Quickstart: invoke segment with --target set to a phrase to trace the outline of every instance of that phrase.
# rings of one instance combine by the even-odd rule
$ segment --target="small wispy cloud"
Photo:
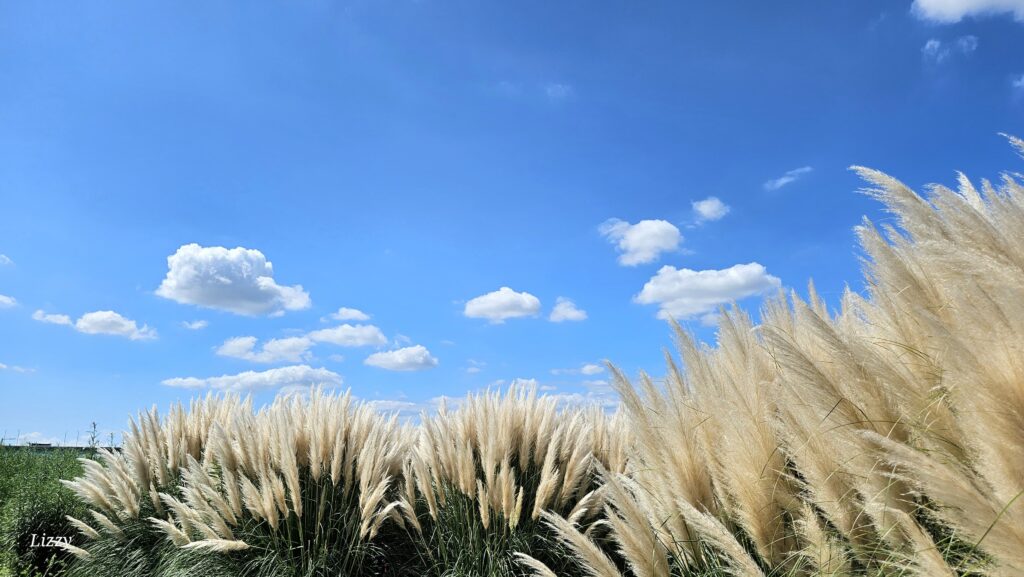
[[[134,340],[149,340],[158,338],[157,331],[145,325],[139,327],[136,321],[127,318],[116,312],[108,310],[85,313],[73,323],[69,315],[59,314],[49,314],[42,310],[36,310],[31,317],[36,321],[51,324],[71,326],[77,331],[84,334],[95,334],[121,336]]]
[[[557,368],[550,371],[552,375],[579,375],[592,376],[604,372],[604,367],[595,363],[586,363],[577,368]]]
[[[0,362],[0,370],[7,370],[19,373],[31,373],[36,371],[30,368],[20,367],[22,366],[8,365]]]
[[[714,195],[701,200],[692,202],[692,207],[695,214],[697,223],[700,223],[719,220],[725,216],[730,212],[731,208]]]
[[[555,101],[563,101],[574,96],[575,92],[573,87],[569,84],[557,82],[549,82],[544,87],[544,92],[548,99]]]
[[[293,365],[259,372],[249,371],[236,374],[202,378],[192,377],[179,377],[162,380],[162,385],[179,388],[207,388],[224,391],[245,392],[287,387],[306,387],[317,385],[338,386],[342,384],[342,376],[323,368],[313,368],[307,365]]]
[[[952,54],[958,54],[966,56],[971,54],[977,50],[978,46],[978,37],[971,35],[966,35],[958,38],[949,44],[945,43],[940,40],[933,38],[926,41],[921,50],[922,56],[926,62],[934,64],[941,64],[948,60]]]
[[[97,334],[121,336],[134,340],[148,340],[157,338],[157,332],[146,325],[138,327],[136,321],[126,318],[113,311],[95,311],[83,315],[75,322],[75,329],[79,332],[87,334]]]
[[[764,189],[768,191],[773,191],[781,188],[798,180],[805,175],[813,171],[812,166],[804,166],[799,168],[793,169],[788,171],[783,175],[777,178],[766,181],[763,185]]]
[[[4,254],[0,254],[0,266],[10,266],[14,264],[14,261]]]
[[[964,54],[968,54],[974,52],[978,46],[978,38],[973,35],[967,35],[961,37],[956,40],[957,49]]]
[[[1011,79],[1011,85],[1014,90],[1020,91],[1024,91],[1024,73],[1016,76]]]
[[[565,297],[557,297],[555,306],[549,316],[549,321],[559,323],[569,321],[576,322],[586,320],[588,316],[585,310],[578,308],[572,300]]]
[[[208,322],[205,320],[198,320],[194,321],[185,321],[181,323],[182,327],[191,330],[200,330],[205,328],[208,326]]]
[[[342,321],[350,320],[359,321],[366,321],[370,319],[370,315],[358,309],[345,307],[341,307],[335,312],[321,319],[324,323],[331,319]]]
[[[9,308],[13,307],[17,305],[17,300],[13,297],[0,294],[0,309],[5,308]]]
[[[309,350],[313,345],[313,341],[305,337],[291,337],[279,339],[272,339],[263,343],[257,351],[256,347],[258,340],[255,336],[231,337],[217,348],[216,355],[242,359],[260,363],[289,362],[299,362],[309,360],[311,356]]]
[[[37,310],[33,313],[32,318],[37,321],[50,324],[65,325],[71,325],[72,321],[68,315],[60,314],[51,314],[41,310]]]
[[[364,361],[366,365],[392,371],[418,371],[432,368],[438,366],[438,359],[432,356],[427,348],[421,345],[416,345],[393,350],[374,353],[367,357]]]

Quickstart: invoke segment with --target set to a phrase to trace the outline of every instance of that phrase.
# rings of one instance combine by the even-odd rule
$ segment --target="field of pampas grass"
[[[84,475],[65,483],[89,506],[88,516],[73,520],[82,536],[67,548],[77,556],[68,574],[85,577],[408,575],[582,577],[986,575],[1004,577],[1024,575],[1024,217],[1024,188],[1007,175],[998,185],[961,178],[958,191],[934,186],[925,198],[885,174],[857,167],[871,194],[895,216],[895,226],[878,227],[866,219],[857,230],[865,258],[865,293],[846,292],[834,313],[810,286],[807,296],[779,295],[764,306],[758,321],[738,309],[723,312],[716,346],[701,345],[676,324],[679,357],[668,356],[664,383],[642,374],[635,383],[612,367],[622,406],[614,416],[596,408],[563,406],[529,389],[471,395],[459,405],[406,424],[354,399],[320,392],[282,398],[256,412],[247,400],[210,396],[161,417],[154,409],[132,421],[121,450],[83,461]],[[1024,154],[1024,141],[1009,139]]]

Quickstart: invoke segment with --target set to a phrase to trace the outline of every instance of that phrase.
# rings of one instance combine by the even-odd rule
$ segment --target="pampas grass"
[[[586,525],[594,523],[604,504],[597,476],[599,468],[623,469],[630,439],[621,416],[608,416],[596,407],[571,407],[559,410],[556,399],[537,396],[535,388],[511,387],[503,396],[498,391],[468,395],[454,411],[443,405],[435,415],[423,415],[418,442],[406,470],[415,482],[409,481],[404,510],[416,511],[414,538],[428,575],[525,575],[543,566],[557,573],[577,564],[542,517],[552,511]]]
[[[810,284],[806,296],[782,293],[767,301],[757,320],[737,309],[723,311],[715,346],[701,344],[673,321],[679,358],[667,353],[664,381],[641,374],[635,382],[610,366],[622,403],[614,416],[594,407],[564,407],[530,389],[470,394],[457,407],[423,415],[418,425],[403,424],[341,394],[283,398],[257,412],[237,397],[207,397],[162,418],[153,409],[131,422],[123,451],[83,461],[84,476],[66,483],[92,510],[89,518],[71,520],[81,533],[74,570],[85,575],[210,575],[366,575],[680,577],[694,575],[794,576],[1024,575],[1024,228],[1024,188],[1010,177],[976,186],[961,174],[957,190],[934,186],[925,198],[883,173],[856,167],[869,186],[864,192],[884,204],[896,221],[880,228],[866,219],[856,230],[864,255],[865,291],[847,291],[832,312]],[[1009,139],[1024,154],[1024,142]]]

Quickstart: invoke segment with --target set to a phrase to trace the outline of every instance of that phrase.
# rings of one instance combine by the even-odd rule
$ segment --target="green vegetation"
[[[77,531],[65,518],[69,515],[77,517],[86,514],[85,506],[65,487],[60,483],[60,479],[72,478],[82,473],[82,468],[77,459],[84,454],[79,450],[34,450],[26,448],[0,446],[0,574],[21,577],[38,577],[60,575],[66,565],[70,554],[49,545],[49,539],[70,539],[74,544],[82,540]]]

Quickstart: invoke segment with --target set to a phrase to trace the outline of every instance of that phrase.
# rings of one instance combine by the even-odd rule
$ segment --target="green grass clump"
[[[21,448],[0,447],[0,568],[6,569],[10,575],[25,576],[51,576],[61,574],[70,559],[68,554],[60,549],[44,545],[43,540],[49,538],[69,539],[73,545],[81,539],[77,531],[67,520],[66,515],[79,516],[86,514],[86,508],[73,494],[60,483],[60,479],[72,478],[81,474],[82,470],[77,460],[83,453],[78,450],[35,451]]]

